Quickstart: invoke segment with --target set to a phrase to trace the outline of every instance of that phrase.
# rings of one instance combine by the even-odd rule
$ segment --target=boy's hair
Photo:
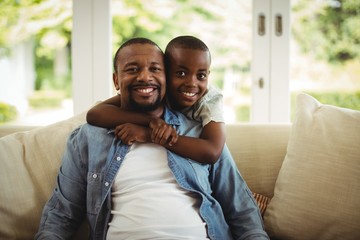
[[[167,63],[169,55],[172,49],[176,48],[180,48],[198,50],[205,51],[209,53],[210,60],[211,60],[211,56],[210,51],[206,44],[201,40],[193,36],[178,36],[171,40],[167,45],[165,51],[165,60]]]
[[[118,62],[119,54],[120,50],[128,46],[135,44],[149,44],[155,46],[159,49],[162,54],[163,52],[159,46],[156,43],[149,39],[141,37],[135,37],[137,38],[132,38],[124,42],[119,48],[115,54],[113,65],[115,73],[117,71],[116,66],[117,60]]]

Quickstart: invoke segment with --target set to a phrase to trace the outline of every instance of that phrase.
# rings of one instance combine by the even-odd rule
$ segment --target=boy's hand
[[[159,118],[156,118],[151,120],[149,126],[151,130],[152,128],[151,138],[152,142],[159,144],[163,146],[168,143],[169,146],[173,146],[176,143],[178,139],[178,135],[175,129],[171,126],[167,124],[164,120]]]
[[[127,124],[122,124],[117,126],[115,129],[115,136],[119,139],[126,144],[131,145],[135,142],[143,143],[146,142],[150,142],[151,138],[150,137],[151,133],[148,128],[138,125],[130,123],[125,123]]]

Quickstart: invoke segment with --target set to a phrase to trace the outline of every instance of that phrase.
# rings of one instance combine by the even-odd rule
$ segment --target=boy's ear
[[[118,77],[116,73],[114,71],[113,76],[113,82],[116,90],[120,90],[119,82],[118,81]]]

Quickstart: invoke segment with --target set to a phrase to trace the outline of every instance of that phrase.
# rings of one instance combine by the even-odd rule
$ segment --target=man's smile
[[[130,90],[135,92],[141,95],[149,96],[150,95],[155,92],[155,91],[159,89],[159,87],[155,85],[150,85],[152,86],[146,85],[148,86],[132,86],[131,85]]]
[[[140,88],[138,89],[134,89],[137,91],[143,93],[149,93],[155,90],[154,88],[146,88],[144,89]]]

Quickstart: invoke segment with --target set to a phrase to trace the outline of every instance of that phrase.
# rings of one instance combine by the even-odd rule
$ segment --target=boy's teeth
[[[191,97],[195,96],[195,93],[185,92],[182,93],[185,95]]]

